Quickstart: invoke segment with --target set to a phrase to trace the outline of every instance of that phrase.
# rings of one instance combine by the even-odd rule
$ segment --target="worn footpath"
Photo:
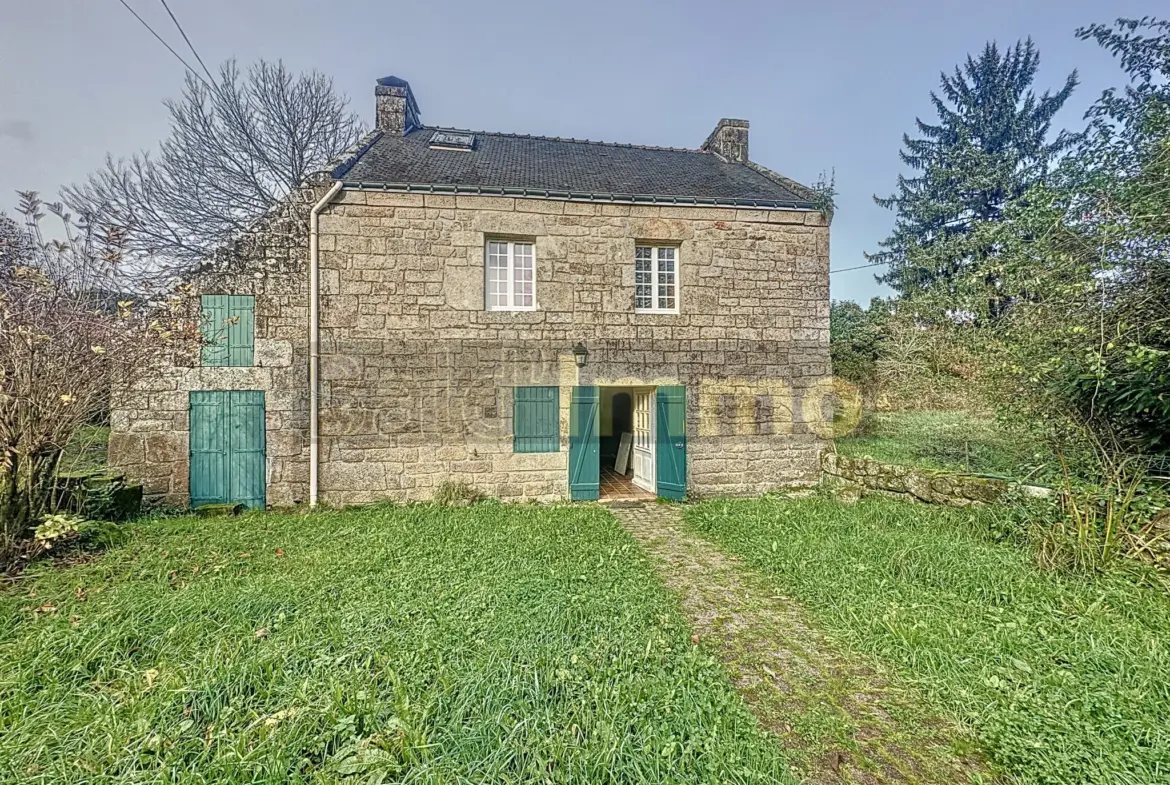
[[[788,750],[795,773],[808,783],[944,783],[989,782],[994,780],[966,735],[958,728],[931,715],[910,692],[902,690],[860,658],[847,656],[810,622],[803,610],[792,600],[776,593],[763,579],[686,528],[679,506],[641,502],[612,504],[611,511],[657,563],[664,583],[676,593],[699,640],[724,661],[743,697],[762,725],[776,735]]]

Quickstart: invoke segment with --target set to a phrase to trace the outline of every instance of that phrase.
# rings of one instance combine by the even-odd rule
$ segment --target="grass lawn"
[[[129,543],[87,564],[65,569],[40,567],[0,593],[0,780],[27,783],[268,782],[792,782],[778,745],[756,725],[713,657],[694,644],[678,608],[632,540],[607,513],[597,508],[480,505],[468,508],[386,507],[308,515],[252,514],[237,518],[148,520],[133,525]]]
[[[688,523],[770,579],[778,592],[798,600],[818,623],[856,652],[868,655],[917,688],[939,709],[971,728],[996,766],[1026,783],[1170,783],[1170,599],[1163,593],[1138,587],[1119,575],[1087,580],[1038,571],[1025,549],[989,542],[982,516],[993,514],[910,505],[896,501],[869,498],[852,507],[816,498],[797,501],[775,499],[707,502],[688,510]]]
[[[882,462],[936,469],[990,474],[1026,478],[1049,459],[1041,446],[1018,434],[1010,433],[990,416],[982,416],[960,411],[901,412],[867,413],[855,433],[836,438],[836,448],[839,454],[854,457],[868,457]]]

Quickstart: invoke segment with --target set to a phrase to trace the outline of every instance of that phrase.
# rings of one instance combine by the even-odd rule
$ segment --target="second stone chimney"
[[[744,163],[748,162],[748,144],[749,122],[745,120],[724,118],[719,121],[716,127],[704,143],[700,149],[718,154],[730,161]]]
[[[375,119],[375,128],[389,135],[402,136],[421,126],[418,107],[408,82],[395,76],[389,76],[377,80],[375,91],[376,106]]]

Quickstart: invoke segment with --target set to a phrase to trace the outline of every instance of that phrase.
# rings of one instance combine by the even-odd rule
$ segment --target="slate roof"
[[[401,137],[385,134],[376,137],[365,149],[333,171],[333,177],[353,186],[405,191],[505,194],[627,202],[661,202],[811,208],[813,195],[808,189],[754,164],[727,162],[709,151],[629,145],[558,138],[423,127]],[[476,134],[472,151],[430,149],[430,139],[438,131]]]

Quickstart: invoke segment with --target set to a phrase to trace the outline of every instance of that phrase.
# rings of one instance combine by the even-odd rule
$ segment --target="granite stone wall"
[[[462,481],[501,499],[567,497],[568,413],[572,385],[687,385],[688,487],[704,494],[747,494],[818,479],[831,414],[823,404],[831,394],[828,348],[828,226],[817,212],[603,204],[496,197],[345,191],[321,216],[321,500],[339,504],[429,498],[443,481]],[[187,483],[187,394],[195,388],[264,389],[268,403],[269,503],[302,501],[307,491],[307,274],[302,253],[294,246],[255,254],[282,261],[265,266],[244,258],[215,280],[220,291],[256,294],[257,368],[168,367],[147,375],[116,402],[110,459],[130,475],[142,478],[150,495],[182,504]],[[529,312],[489,312],[484,309],[484,244],[495,237],[534,242],[538,308]],[[553,454],[512,454],[512,387],[522,383],[560,386],[561,450]],[[678,314],[634,314],[634,246],[642,241],[678,245],[681,300]],[[588,363],[578,369],[571,348],[580,341],[589,349]]]
[[[826,480],[855,488],[862,494],[871,493],[914,501],[960,507],[998,502],[1014,487],[1032,495],[1047,495],[1046,490],[1037,486],[1019,486],[1000,479],[961,474],[948,471],[937,471],[883,463],[867,458],[841,456],[827,451],[822,457],[822,466]]]

